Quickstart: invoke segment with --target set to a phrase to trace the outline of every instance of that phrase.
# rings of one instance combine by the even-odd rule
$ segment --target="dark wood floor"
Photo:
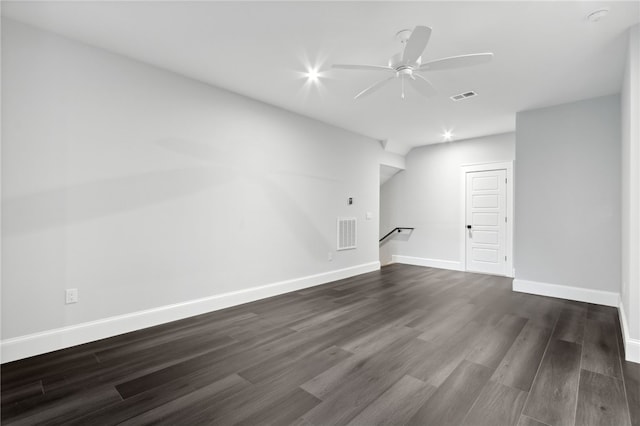
[[[377,272],[12,363],[2,366],[2,424],[163,424],[174,425],[217,424],[374,425],[378,424],[445,425],[552,425],[640,425],[640,365],[624,362],[616,309],[511,292],[510,279],[489,276],[393,264]]]

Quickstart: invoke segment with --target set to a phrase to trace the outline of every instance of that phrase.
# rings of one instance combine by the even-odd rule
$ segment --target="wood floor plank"
[[[623,426],[630,426],[630,421],[629,412],[625,395],[624,385],[622,380],[617,379],[586,370],[581,370],[580,383],[578,394],[578,400],[576,424],[584,426],[610,425]]]
[[[523,415],[521,415],[521,416],[518,423],[517,422],[517,426],[549,426],[530,417]]]
[[[411,369],[422,358],[426,349],[426,343],[416,339],[411,339],[405,342],[397,341],[384,352],[372,355],[357,355],[343,362],[344,366],[340,364],[301,386],[301,387],[324,401],[304,416],[305,420],[313,424],[346,424],[380,396]]]
[[[80,416],[82,416],[94,410],[121,400],[120,396],[113,387],[107,386],[93,389],[84,393],[70,397],[64,393],[64,390],[59,390],[49,395],[41,395],[42,401],[36,400],[29,400],[35,410],[23,410],[18,416],[11,416],[10,421],[2,422],[4,424],[18,425],[55,424],[65,424]],[[61,398],[55,398],[59,395]]]
[[[198,398],[223,398],[231,395],[251,385],[235,373],[218,380],[214,378],[218,375],[198,372],[200,373],[188,375],[181,378],[138,394],[130,398],[120,400],[77,418],[71,424],[75,425],[114,424],[127,421],[138,416],[142,419],[153,418],[160,412],[160,419],[173,411],[177,411],[198,401]]]
[[[247,426],[264,425],[285,425],[290,423],[319,404],[320,400],[299,388],[296,388],[291,394],[260,410],[258,410],[251,415],[234,424]],[[219,424],[227,424],[223,418]]]
[[[299,388],[290,389],[282,387],[274,388],[270,383],[252,386],[227,398],[217,398],[213,400],[205,400],[196,407],[192,407],[188,410],[182,410],[179,416],[172,418],[163,418],[161,424],[171,425],[182,424],[203,424],[226,425],[237,424],[251,418],[259,413],[270,413],[277,416],[277,412],[271,411],[272,407],[285,408],[292,422],[320,401]],[[304,406],[289,405],[291,401],[303,402]]]
[[[163,342],[149,347],[142,347],[135,351],[136,358],[143,358],[147,360],[151,363],[159,364],[169,360],[177,358],[184,354],[194,353],[203,348],[212,347],[218,348],[232,344],[236,341],[229,336],[214,334],[204,333],[197,335],[178,336],[172,341]],[[107,353],[101,352],[102,358],[96,353],[102,365],[122,363],[131,358],[132,352],[126,351],[123,353],[117,352]]]
[[[453,371],[449,377],[416,413],[407,424],[414,425],[437,425],[441,426],[458,425],[462,422],[466,415],[490,377],[492,370],[486,367],[463,360],[458,367]]]
[[[589,319],[586,322],[582,360],[582,368],[594,372],[621,379],[622,375],[620,365],[615,325],[608,321],[604,321]]]
[[[515,426],[520,417],[522,409],[527,397],[528,392],[513,388],[490,380],[482,390],[478,398],[464,420],[463,425],[468,426]]]
[[[606,323],[613,324],[617,321],[618,317],[618,312],[616,308],[608,306],[599,305],[591,304],[587,304],[587,319]]]
[[[239,371],[238,374],[245,379],[254,384],[266,382],[276,383],[285,382],[286,386],[293,387],[299,386],[305,382],[323,372],[353,355],[353,354],[335,346],[332,346],[320,352],[305,356],[303,351],[295,351],[290,354],[284,354],[276,359],[272,359],[265,363],[260,363],[250,368]]]
[[[528,321],[492,376],[492,380],[528,392],[530,389],[551,335],[551,330]]]
[[[511,306],[511,313],[518,316],[524,317],[544,328],[549,328],[553,329],[561,312],[566,306],[563,301],[556,299],[552,299],[541,296],[527,295],[522,293],[518,295],[521,302]],[[523,296],[527,296],[523,300]]]
[[[67,391],[81,393],[87,386],[96,387],[106,384],[112,384],[137,378],[202,355],[210,351],[231,346],[235,343],[232,338],[213,339],[218,346],[192,344],[173,347],[165,351],[146,351],[139,356],[129,357],[120,357],[114,360],[109,360],[87,367],[82,366],[60,373],[59,380],[54,382],[48,381],[43,381],[45,393],[54,392],[62,387]]]
[[[425,342],[428,350],[415,366],[413,366],[409,372],[412,376],[420,379],[434,386],[439,387],[459,365],[471,350],[475,348],[478,343],[484,341],[487,334],[492,330],[491,326],[486,326],[473,321],[453,334],[434,341]]]
[[[400,300],[392,302],[387,301],[381,305],[372,306],[369,313],[358,318],[361,321],[371,325],[375,325],[383,327],[391,325],[402,326],[409,326],[408,324],[418,318],[422,317],[427,312],[423,309],[411,308],[402,304],[404,299],[400,299]],[[388,302],[388,306],[383,305]]]
[[[628,403],[630,413],[631,423],[634,426],[640,426],[640,364],[626,361],[621,359],[623,375]]]
[[[583,342],[584,331],[587,313],[586,310],[578,310],[569,308],[565,308],[561,312],[553,332],[553,338],[555,339],[582,344]]]
[[[186,393],[180,394],[162,404],[156,405],[134,415],[136,404],[127,404],[128,400],[123,401],[124,406],[115,408],[125,408],[124,412],[118,412],[117,417],[112,415],[107,416],[103,413],[79,420],[81,424],[100,424],[106,420],[116,420],[118,424],[135,426],[146,424],[157,424],[161,422],[168,424],[198,424],[197,417],[202,410],[198,408],[211,405],[211,401],[223,401],[237,394],[244,389],[251,389],[251,384],[237,375],[233,374],[222,379]],[[134,398],[139,398],[143,395],[138,395]]]
[[[467,356],[467,360],[486,366],[492,369],[496,369],[518,336],[528,320],[524,318],[511,315],[505,315],[487,335],[486,338],[476,344],[476,345]]]
[[[359,299],[357,302],[346,305],[336,305],[334,309],[327,310],[312,316],[287,325],[289,327],[297,331],[301,331],[313,326],[317,326],[323,324],[328,320],[332,319],[344,314],[349,314],[358,308],[367,306],[378,302],[374,299],[370,298]]]
[[[264,335],[280,332],[284,330],[292,330],[287,327],[269,320],[260,316],[240,322],[236,322],[224,329],[224,334],[239,342],[251,341]]]
[[[124,382],[117,384],[116,388],[123,398],[127,398],[176,379],[209,368],[213,365],[220,366],[216,370],[217,377],[211,377],[214,382],[235,372],[244,365],[253,365],[259,362],[263,353],[269,352],[275,348],[283,347],[282,341],[291,335],[287,334],[283,337],[258,346],[250,351],[250,345],[231,345],[213,350],[154,371]],[[221,360],[229,360],[222,364]]]
[[[265,387],[251,387],[248,393],[235,392],[232,396],[200,392],[196,395],[189,395],[185,397],[186,401],[178,401],[182,406],[172,403],[124,422],[122,426],[155,425],[201,424],[272,425],[290,424],[302,414],[318,404],[319,400],[300,389],[294,389],[283,396],[276,393],[269,393]]]
[[[420,318],[418,318],[407,324],[407,326],[413,328],[426,332],[436,327],[441,323],[442,319],[446,318],[453,312],[457,312],[461,311],[465,312],[474,306],[469,304],[466,298],[460,297],[455,297],[457,298],[447,300],[445,303],[440,303],[432,302],[433,308],[425,307],[426,313]],[[430,340],[427,335],[424,340]]]
[[[487,301],[483,303],[479,304],[480,308],[474,319],[476,322],[487,325],[496,325],[506,314],[515,314],[524,317],[516,308],[517,305],[525,306],[521,301],[520,303],[518,295],[506,294],[499,292],[492,303]],[[472,300],[472,303],[477,300]]]
[[[0,395],[3,407],[9,405],[21,400],[32,398],[40,396],[44,393],[43,385],[41,380],[37,380],[37,381],[20,386],[8,389],[2,389],[2,393]]]
[[[445,337],[454,333],[473,320],[474,315],[478,312],[478,308],[476,305],[465,303],[465,304],[456,309],[455,309],[444,314],[421,334],[419,338],[426,341],[433,341]]]
[[[58,352],[61,358],[43,356],[33,357],[38,359],[43,358],[42,365],[37,362],[30,359],[24,360],[25,366],[24,370],[18,367],[23,361],[18,361],[2,365],[2,379],[1,386],[3,390],[9,390],[17,387],[21,387],[38,381],[45,382],[61,378],[73,371],[89,369],[99,366],[99,363],[93,353],[82,353],[78,355],[74,353],[68,355],[63,352]]]
[[[379,352],[396,341],[408,337],[414,338],[419,335],[419,331],[403,326],[395,326],[392,324],[389,326],[383,326],[381,327],[376,325],[368,327],[363,333],[356,336],[350,340],[340,345],[345,350],[354,353],[364,353],[369,354]]]
[[[225,333],[230,325],[239,323],[246,327],[255,327],[258,318],[256,314],[248,313],[247,314],[235,315],[230,318],[217,320],[215,327],[206,322],[183,327],[176,328],[173,332],[170,329],[163,333],[153,334],[147,338],[124,344],[117,345],[94,352],[100,362],[104,362],[130,356],[135,353],[138,357],[146,351],[150,352],[165,351],[165,348],[171,349],[172,346],[178,346],[186,344],[195,343],[198,345],[211,344],[215,345],[217,340],[224,340],[230,337]],[[198,339],[202,339],[198,342],[194,342]]]
[[[321,399],[326,400],[332,395],[345,391],[345,388],[353,387],[356,380],[361,377],[367,380],[371,377],[379,377],[382,369],[386,367],[386,363],[390,361],[399,363],[403,362],[405,356],[411,356],[412,360],[423,355],[428,348],[425,342],[414,339],[416,332],[412,334],[406,334],[394,340],[383,350],[377,353],[360,352],[319,374],[301,385],[301,388]]]
[[[528,416],[553,426],[574,426],[575,411],[579,381],[580,368],[581,346],[574,343],[552,339],[542,360],[540,368],[531,388],[530,394],[522,413]]]
[[[322,425],[326,424],[335,425],[342,425],[347,424],[357,415],[386,391],[394,382],[398,380],[401,373],[396,374],[392,372],[392,374],[381,374],[376,376],[366,375],[359,375],[352,381],[346,384],[337,392],[327,397],[317,406],[303,416],[304,420],[315,425]]]
[[[374,401],[348,424],[352,426],[363,425],[375,426],[378,425],[400,425],[405,424],[426,401],[436,389],[422,381],[407,375],[405,375],[389,389]]]

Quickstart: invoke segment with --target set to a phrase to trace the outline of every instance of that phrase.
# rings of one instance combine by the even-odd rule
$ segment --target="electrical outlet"
[[[333,254],[332,252],[328,252],[327,260],[330,261],[334,260],[333,259]]]
[[[72,289],[66,289],[65,296],[66,296],[65,301],[66,304],[70,304],[77,303],[78,301],[78,289],[74,288]]]

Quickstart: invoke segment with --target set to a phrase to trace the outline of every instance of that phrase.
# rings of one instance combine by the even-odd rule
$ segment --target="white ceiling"
[[[393,146],[417,146],[442,141],[443,130],[452,128],[455,140],[514,130],[517,111],[615,93],[620,90],[625,56],[625,30],[640,20],[640,2],[450,2],[123,2],[1,2],[3,15],[218,86],[380,140],[391,140]],[[385,64],[390,56],[401,49],[394,36],[398,30],[424,24],[434,29],[422,61],[455,55],[488,51],[496,54],[492,63],[471,68],[427,73],[440,94],[426,99],[408,89],[406,99],[401,100],[398,80],[363,100],[352,100],[355,94],[381,77],[373,71],[330,70],[331,63]],[[321,86],[309,86],[300,73],[305,71],[305,64],[321,67]],[[585,15],[601,6],[610,7],[611,13],[599,23],[588,22]],[[450,101],[449,96],[473,89],[480,96],[459,102]]]

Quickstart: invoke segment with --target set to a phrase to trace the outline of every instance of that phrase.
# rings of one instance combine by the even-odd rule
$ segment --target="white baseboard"
[[[552,297],[590,303],[614,307],[618,307],[620,299],[619,293],[568,286],[516,279],[513,279],[513,291]]]
[[[618,307],[622,331],[624,347],[625,347],[625,359],[631,362],[640,363],[640,340],[631,338],[628,333],[628,327],[627,318],[625,313],[623,304],[621,302]]]
[[[370,272],[380,269],[380,263],[376,261],[351,267],[241,290],[141,311],[45,331],[0,341],[1,358],[4,363],[77,345],[181,319],[254,301]]]
[[[419,266],[423,266],[444,269],[459,271],[464,271],[462,264],[458,261],[442,260],[416,257],[396,255],[392,255],[392,263],[399,263]]]

